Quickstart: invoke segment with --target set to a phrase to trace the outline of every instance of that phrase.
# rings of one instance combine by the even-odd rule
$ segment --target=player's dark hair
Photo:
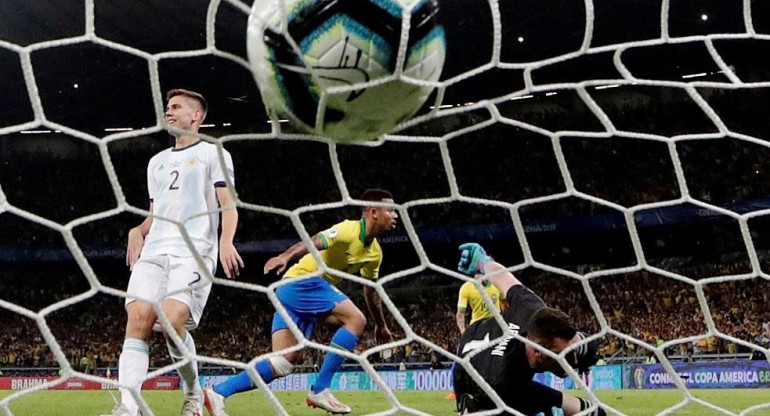
[[[360,200],[365,201],[371,201],[380,202],[384,199],[393,199],[392,194],[388,191],[383,189],[377,188],[371,188],[365,190],[361,195]],[[362,211],[366,211],[367,207],[362,207]]]
[[[577,334],[577,329],[572,320],[568,315],[561,311],[550,307],[543,307],[532,315],[527,325],[528,338],[546,348],[551,349],[556,339],[570,340]]]
[[[166,99],[169,100],[174,97],[179,96],[183,96],[194,100],[198,102],[203,110],[204,117],[208,110],[208,104],[206,100],[202,94],[190,90],[182,89],[173,89],[168,91],[166,95]]]

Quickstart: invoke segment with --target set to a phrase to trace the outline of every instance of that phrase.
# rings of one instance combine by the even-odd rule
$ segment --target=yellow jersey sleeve
[[[337,244],[350,244],[354,239],[358,238],[358,229],[357,222],[351,221],[343,221],[323,231],[318,234],[324,246],[323,249],[327,249]]]
[[[461,287],[459,291],[457,307],[458,311],[463,311],[467,310],[470,300],[471,292],[474,288],[472,283],[466,281]]]

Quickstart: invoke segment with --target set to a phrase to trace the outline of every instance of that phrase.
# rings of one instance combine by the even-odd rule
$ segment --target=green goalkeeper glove
[[[477,243],[466,243],[459,246],[460,254],[460,259],[458,265],[458,271],[469,276],[473,276],[478,273],[484,273],[484,266],[492,260],[486,253],[483,247]]]
[[[564,416],[564,411],[560,408],[556,407],[552,407],[551,412],[548,416]],[[540,412],[534,416],[546,416],[544,412]]]

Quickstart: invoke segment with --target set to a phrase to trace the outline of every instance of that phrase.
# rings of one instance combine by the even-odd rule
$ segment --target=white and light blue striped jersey
[[[152,157],[148,165],[147,174],[148,191],[150,199],[153,204],[153,221],[142,251],[142,256],[171,255],[181,257],[191,257],[192,253],[185,242],[178,225],[163,219],[182,222],[197,252],[203,257],[207,257],[216,261],[218,256],[218,242],[217,233],[219,222],[219,213],[214,212],[218,207],[216,187],[226,187],[225,174],[234,182],[234,174],[232,158],[228,151],[224,151],[225,170],[220,162],[215,144],[201,141],[181,149],[168,148]]]

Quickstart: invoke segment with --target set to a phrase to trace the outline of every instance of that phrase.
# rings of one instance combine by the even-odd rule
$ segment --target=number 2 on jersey
[[[180,187],[176,185],[176,183],[179,178],[179,171],[175,170],[174,170],[170,172],[170,175],[174,176],[174,177],[168,189],[171,190],[178,190],[179,188]]]

